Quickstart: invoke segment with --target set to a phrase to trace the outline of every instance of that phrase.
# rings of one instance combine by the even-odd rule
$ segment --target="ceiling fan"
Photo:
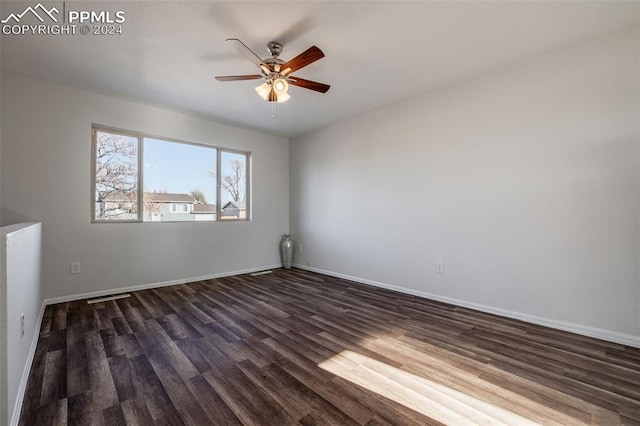
[[[292,59],[286,62],[278,58],[282,50],[282,43],[272,41],[266,45],[272,57],[262,59],[239,39],[231,38],[224,41],[233,43],[236,49],[249,60],[261,69],[261,74],[229,76],[215,76],[216,80],[224,82],[231,81],[265,79],[264,83],[256,87],[256,91],[265,101],[282,103],[290,99],[287,88],[292,85],[324,93],[329,90],[330,85],[303,79],[290,74],[324,57],[324,53],[317,47],[313,46]]]

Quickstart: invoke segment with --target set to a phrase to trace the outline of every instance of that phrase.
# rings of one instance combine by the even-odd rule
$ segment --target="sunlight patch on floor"
[[[364,355],[349,350],[345,350],[340,353],[318,364],[320,368],[395,402],[438,421],[449,424],[464,425],[491,424],[514,424],[523,425],[538,424],[519,415],[428,379],[389,365]]]

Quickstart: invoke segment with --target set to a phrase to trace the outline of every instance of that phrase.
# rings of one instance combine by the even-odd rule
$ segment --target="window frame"
[[[142,142],[140,136],[134,132],[123,130],[109,128],[92,124],[91,137],[92,142],[91,147],[91,185],[90,189],[91,193],[91,207],[90,211],[91,217],[91,223],[137,223],[141,221],[142,217],[141,205],[142,199],[142,192],[140,190],[142,182],[142,172],[139,167],[142,163]],[[97,132],[112,133],[128,137],[136,138],[138,143],[137,148],[137,180],[136,185],[137,219],[96,219],[96,187],[97,155]]]
[[[252,156],[251,152],[234,149],[224,148],[218,148],[217,162],[216,167],[217,174],[216,179],[217,191],[216,214],[216,218],[215,222],[228,222],[251,221],[251,178]],[[222,152],[245,155],[245,214],[246,218],[228,219],[221,220],[222,206],[222,183],[221,185],[222,174],[217,171],[221,170],[222,164]]]
[[[165,137],[92,123],[91,128],[91,173],[90,198],[91,206],[90,211],[91,223],[185,223],[196,222],[200,223],[249,222],[253,219],[251,206],[252,202],[251,183],[252,152],[243,150]],[[190,221],[143,221],[144,209],[144,138],[167,142],[198,146],[212,149],[216,151],[216,201],[216,219],[203,221],[196,220]],[[96,219],[96,177],[97,135],[98,131],[136,138],[138,142],[137,163],[138,174],[137,179],[137,219]],[[221,215],[222,208],[221,203],[222,189],[221,180],[222,152],[244,155],[245,159],[245,218],[228,219],[222,220]]]

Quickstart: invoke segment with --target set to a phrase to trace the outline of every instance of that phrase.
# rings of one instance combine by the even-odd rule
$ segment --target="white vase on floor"
[[[282,255],[283,265],[285,269],[291,269],[293,252],[293,243],[291,239],[290,235],[283,235],[281,242],[281,251]]]

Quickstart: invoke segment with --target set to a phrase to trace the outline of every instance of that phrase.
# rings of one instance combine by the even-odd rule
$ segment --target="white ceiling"
[[[291,137],[364,112],[489,70],[640,22],[640,2],[596,2],[568,1],[500,2],[496,1],[442,2],[156,2],[67,2],[66,10],[125,10],[126,18],[121,36],[5,36],[1,37],[2,70],[95,92],[160,105],[223,122],[286,137]],[[300,77],[331,84],[330,92],[321,94],[296,87],[290,88],[291,101],[277,105],[277,120],[271,119],[271,105],[259,98],[254,89],[259,81],[217,82],[214,75],[254,74],[259,70],[223,41],[230,37],[237,37],[262,56],[267,58],[266,43],[274,39],[284,44],[282,59],[287,60],[315,44],[323,50],[326,57],[294,74]],[[11,12],[21,12],[29,2],[2,2],[0,12],[3,18]],[[45,2],[50,6],[61,2]]]

